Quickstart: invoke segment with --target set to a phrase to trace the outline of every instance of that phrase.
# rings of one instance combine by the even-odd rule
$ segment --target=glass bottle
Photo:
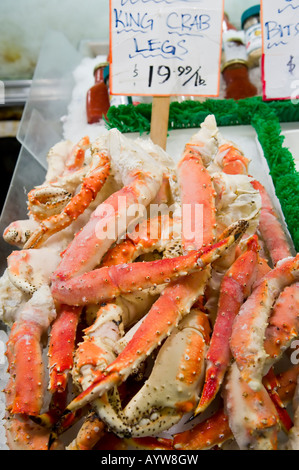
[[[257,94],[257,88],[251,82],[249,77],[246,48],[245,43],[244,31],[239,31],[229,22],[229,18],[227,14],[224,15],[223,30],[223,61],[221,70],[226,85],[225,96],[226,99],[233,99],[237,100],[258,95]]]
[[[104,69],[107,67],[108,63],[101,63],[95,67],[94,72],[94,76],[95,82],[93,86],[88,90],[86,98],[86,106],[87,120],[88,124],[96,123],[102,120],[106,116],[110,106],[109,94],[107,86],[104,79]]]
[[[255,67],[259,66],[260,59],[262,55],[262,29],[260,21],[260,5],[256,5],[244,11],[241,18],[241,23],[245,33],[245,37],[246,47],[248,58],[249,67]]]

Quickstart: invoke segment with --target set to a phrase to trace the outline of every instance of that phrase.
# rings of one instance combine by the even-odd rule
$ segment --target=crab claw
[[[209,341],[210,327],[207,316],[199,310],[192,310],[188,316],[179,324],[178,329],[171,334],[160,349],[150,376],[144,385],[123,410],[123,419],[130,428],[132,437],[152,436],[170,427],[178,422],[184,414],[193,410],[198,400],[198,392],[201,388],[204,376],[204,361],[207,345]]]
[[[30,237],[24,246],[24,248],[37,248],[53,234],[67,227],[82,214],[95,198],[107,179],[110,171],[110,166],[109,157],[106,151],[102,150],[92,157],[95,161],[95,162],[86,176],[83,180],[80,191],[66,204],[65,203],[68,199],[68,194],[61,195],[62,200],[64,207],[59,213],[55,213],[42,221],[39,226]]]

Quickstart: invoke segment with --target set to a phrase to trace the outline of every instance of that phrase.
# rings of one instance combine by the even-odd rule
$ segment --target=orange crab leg
[[[272,306],[277,299],[281,291],[299,279],[299,253],[296,257],[287,259],[278,265],[263,278],[243,305],[234,321],[230,342],[231,350],[241,372],[241,377],[255,389],[258,390],[260,386],[267,355],[264,349],[264,338],[270,315]]]
[[[50,389],[52,392],[56,390],[64,390],[67,382],[69,372],[73,365],[73,355],[77,325],[81,311],[81,307],[75,307],[66,305],[62,305],[57,317],[52,326],[51,337],[49,348]],[[151,249],[159,241],[150,237],[152,220],[148,219],[142,224],[140,224],[138,231],[134,235],[134,239],[132,234],[127,239],[111,248],[103,258],[101,265],[106,267],[124,263],[131,263],[140,251]],[[92,354],[92,349],[94,349],[94,357],[99,357],[97,347],[92,341],[81,343],[77,352],[86,359],[86,353],[89,352],[89,361]],[[167,221],[159,217],[153,221],[158,226],[157,235],[161,235],[162,223],[172,225],[172,221],[167,215]]]
[[[211,244],[215,241],[214,233],[216,222],[216,211],[214,198],[215,192],[210,176],[202,162],[201,156],[199,151],[193,148],[192,144],[187,144],[185,147],[184,155],[178,166],[179,175],[181,182],[180,186],[181,190],[182,212],[182,242],[185,250],[187,251]],[[196,239],[200,233],[195,231],[195,227],[190,231],[186,225],[190,220],[196,220],[195,207],[196,203],[202,205],[203,224],[202,225],[202,239],[200,244]],[[186,214],[183,212],[191,207],[191,214]]]
[[[153,218],[149,218],[138,224],[134,231],[128,234],[125,240],[109,249],[102,259],[101,266],[108,266],[133,262],[138,256],[154,250],[163,251],[171,239],[179,235],[175,233],[175,224],[179,225],[179,231],[180,229],[180,221],[171,216],[167,215],[158,216]]]
[[[96,413],[91,412],[86,419],[80,429],[74,441],[68,446],[67,450],[92,450],[93,448],[100,440],[104,435],[106,431],[105,425],[99,418]]]
[[[286,258],[292,256],[291,250],[285,234],[279,220],[270,198],[266,190],[262,184],[255,180],[251,182],[252,186],[257,190],[259,190],[262,200],[262,204],[259,227],[261,234],[269,252],[269,253],[274,266],[278,261]]]
[[[253,390],[242,378],[236,362],[233,362],[226,377],[226,382],[223,391],[224,407],[229,419],[229,425],[241,450],[247,449],[262,450],[277,450],[278,440],[278,433],[280,429],[280,422],[276,407],[262,384],[258,390]]]
[[[191,252],[187,255],[178,257],[149,262],[139,262],[121,265],[100,268],[68,280],[64,282],[57,279],[57,275],[53,277],[52,292],[54,298],[59,302],[74,305],[83,305],[112,299],[124,293],[130,293],[142,289],[149,288],[156,284],[158,285],[168,283],[176,278],[187,275],[192,272],[200,269],[209,264],[214,252],[217,257],[230,245],[236,240],[236,235],[232,235],[210,247],[200,250]]]
[[[299,320],[298,316],[299,308],[299,281],[285,288],[279,296],[273,308],[273,309],[266,332],[264,347],[267,354],[268,355],[267,362],[272,363],[277,361],[285,350],[289,347],[294,338],[297,338],[299,334]]]
[[[277,375],[277,379],[278,383],[277,391],[281,401],[287,404],[292,400],[295,393],[299,371],[299,365],[295,365],[289,369]]]
[[[222,444],[233,437],[232,431],[230,429],[227,416],[222,407],[209,418],[203,421],[192,428],[191,429],[174,435],[173,444],[174,448],[178,450],[204,450],[213,448],[214,446],[218,446]]]
[[[220,156],[222,161],[223,172],[229,174],[248,174],[248,167],[250,160],[244,156],[244,155],[233,143],[229,142],[219,146],[218,152],[216,158],[216,162]]]
[[[275,375],[273,369],[271,368],[268,373],[263,379],[263,383],[269,395],[276,408],[280,421],[285,431],[288,432],[292,428],[293,424],[292,420],[289,415],[281,398],[278,391],[279,385],[279,379]]]
[[[85,152],[88,148],[90,145],[90,140],[88,136],[85,136],[76,144],[70,153],[65,163],[66,171],[71,172],[75,171],[82,167],[84,162],[85,156]]]
[[[195,416],[199,413],[205,410],[215,397],[222,383],[226,371],[231,359],[231,354],[229,344],[229,339],[231,335],[233,322],[241,306],[250,293],[255,277],[258,258],[258,244],[257,237],[255,236],[248,240],[247,251],[237,259],[225,275],[222,281],[216,321],[214,327],[210,345],[207,356],[207,364],[205,384],[200,401],[194,413]]]
[[[33,422],[29,417],[20,414],[11,415],[6,416],[6,435],[7,443],[11,451],[12,450],[33,450],[44,451],[48,450],[49,430]],[[63,443],[57,440],[51,446],[51,450],[63,450],[64,448]]]
[[[73,354],[78,323],[82,309],[80,307],[76,307],[65,305],[61,305],[57,317],[53,323],[51,331],[48,356],[49,358],[49,368],[50,380],[49,389],[52,393],[56,391],[62,392],[66,389],[69,373],[73,365]]]
[[[110,236],[110,230],[117,231],[119,227],[123,230],[133,221],[136,219],[136,214],[128,216],[128,211],[132,206],[140,204],[147,206],[155,196],[160,186],[149,172],[143,172],[136,170],[131,172],[129,179],[129,184],[113,194],[93,212],[88,222],[81,231],[77,233],[73,240],[64,253],[60,264],[56,272],[56,277],[60,279],[68,279],[88,271],[99,265],[103,256],[112,245],[118,237],[117,233]],[[105,228],[107,231],[108,235],[102,237]]]
[[[10,336],[7,345],[7,354],[9,365],[9,370],[11,378],[6,389],[8,409],[13,414],[18,413],[30,415],[39,415],[43,401],[44,370],[43,366],[41,345],[40,345],[42,330],[40,325],[32,321],[25,322],[15,322],[12,328]]]
[[[293,324],[297,322],[297,316],[298,308],[294,299],[293,294],[298,292],[298,283],[287,288],[282,292],[280,302],[277,303],[273,311],[266,331],[264,347],[267,354],[274,359],[280,355],[280,351],[284,350],[288,347],[290,339],[289,331],[293,331]],[[292,427],[292,421],[285,407],[293,398],[297,384],[297,379],[299,371],[299,366],[296,366],[275,376],[272,367],[263,379],[263,384],[276,408],[281,424],[287,433]],[[201,439],[201,431],[204,435],[205,426],[210,424],[211,428],[215,430],[210,439],[211,447],[222,444],[218,439],[218,433],[219,425],[216,413],[214,426],[212,416],[211,423],[207,422],[203,422],[192,429],[192,441],[190,440],[191,436],[187,432],[178,434],[175,441],[182,446],[177,448],[188,449],[188,442],[191,442],[192,448],[196,448],[200,449],[206,445],[205,441],[201,444],[196,442],[197,430]],[[229,428],[228,420],[222,433],[223,437],[223,442],[234,436]],[[288,309],[293,316],[289,319],[286,311],[284,323],[284,314],[280,311],[281,305],[285,305],[283,311]],[[286,298],[290,299],[290,294],[294,301],[286,302]],[[219,414],[225,416],[224,411],[219,410]],[[222,423],[225,424],[225,417]]]
[[[194,410],[198,399],[198,391],[203,383],[206,351],[210,338],[210,326],[208,318],[203,312],[192,308],[191,312],[179,323],[178,330],[168,337],[159,351],[150,375],[143,386],[125,407],[123,411],[124,421],[129,424],[132,437],[152,436],[169,428],[180,421],[184,414]],[[143,417],[151,416],[150,421],[144,422]],[[159,410],[159,414],[154,417],[155,410]]]

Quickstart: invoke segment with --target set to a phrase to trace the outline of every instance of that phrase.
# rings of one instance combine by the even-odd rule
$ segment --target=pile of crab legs
[[[298,448],[298,412],[291,418],[286,407],[297,392],[296,384],[299,367],[295,366],[279,374],[275,372],[275,366],[289,352],[292,342],[298,335],[298,255],[294,257],[265,188],[248,174],[249,161],[237,146],[220,135],[213,116],[209,116],[186,146],[180,163],[176,167],[166,153],[151,144],[129,143],[115,130],[91,145],[87,137],[74,147],[69,143],[58,144],[49,154],[49,170],[44,184],[28,194],[29,219],[12,223],[4,232],[4,239],[22,249],[11,254],[2,281],[4,296],[16,296],[17,307],[4,306],[12,326],[7,348],[10,378],[6,390],[7,414],[6,425],[8,445],[15,449],[65,449],[60,436],[85,416],[77,437],[65,448],[69,450],[99,449],[106,437],[113,434],[121,441],[141,448],[170,449],[207,449],[222,446],[232,439],[240,449],[278,449],[278,434],[283,430],[288,437],[288,448]],[[148,208],[153,203],[171,206],[172,212],[145,219],[136,226],[136,214],[130,210],[133,204]],[[214,405],[216,411],[187,430],[175,433],[169,438],[157,437],[182,420],[203,416]],[[43,346],[49,328],[50,336],[48,343],[49,403],[45,404]],[[203,229],[200,234],[186,230],[196,215],[196,205],[202,206]],[[132,223],[134,228],[123,237],[99,237],[99,229],[104,227],[111,234],[116,226],[126,230]],[[230,198],[226,208],[224,204],[226,185],[239,185],[234,194],[235,205]],[[74,397],[69,401],[70,381]]]

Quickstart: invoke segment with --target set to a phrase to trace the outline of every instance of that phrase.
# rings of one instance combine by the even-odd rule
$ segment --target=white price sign
[[[263,97],[265,100],[270,99],[298,99],[299,95],[299,0],[262,0],[262,12],[263,44],[263,60],[262,65],[263,87]]]
[[[174,95],[219,96],[222,31],[224,0],[110,0],[110,84],[112,94],[131,95],[153,95],[157,96]]]

